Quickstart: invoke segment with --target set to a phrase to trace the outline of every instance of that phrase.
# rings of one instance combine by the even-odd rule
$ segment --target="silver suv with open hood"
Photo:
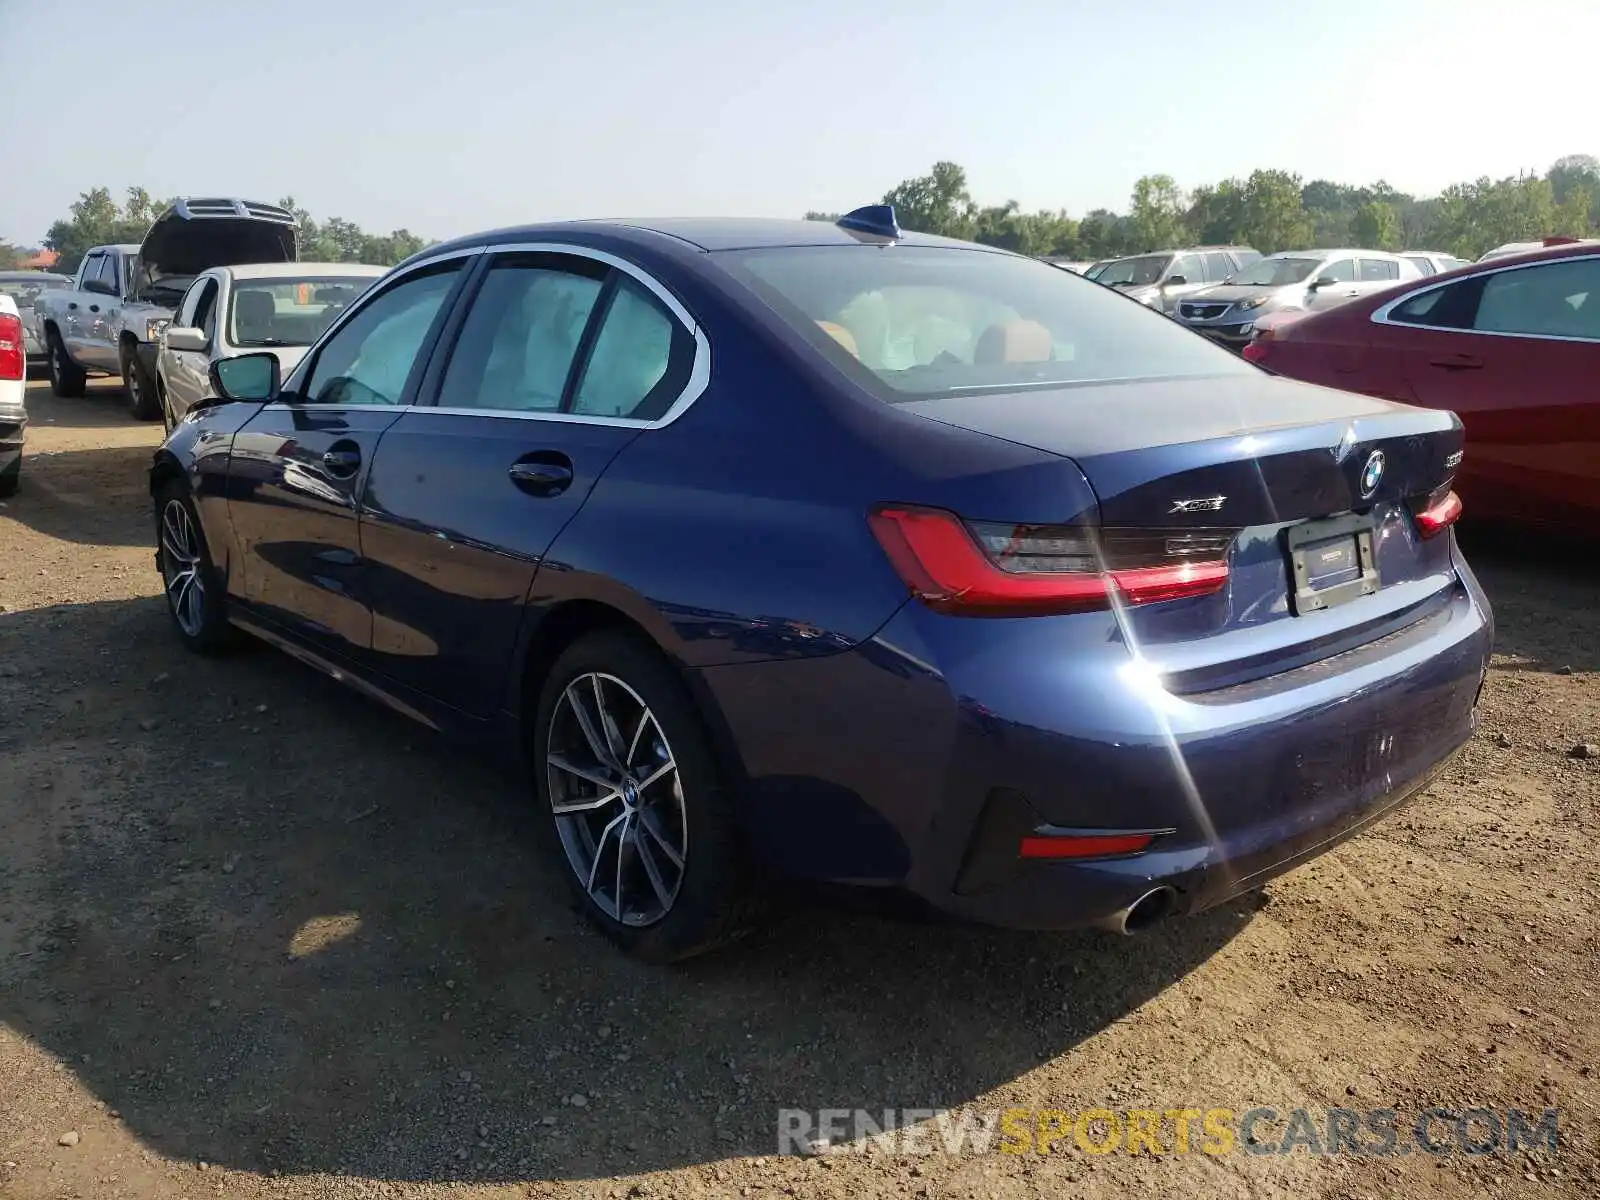
[[[237,199],[195,198],[178,200],[157,218],[132,257],[121,247],[94,247],[85,255],[71,288],[41,294],[39,320],[49,356],[52,385],[60,395],[81,395],[88,373],[120,373],[135,415],[148,420],[160,415],[154,383],[159,338],[172,318],[176,304],[198,274],[214,266],[291,262],[296,258],[296,225],[293,215],[279,206]]]

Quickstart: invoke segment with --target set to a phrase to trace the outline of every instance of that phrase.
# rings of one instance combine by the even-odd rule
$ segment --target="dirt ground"
[[[70,402],[35,384],[24,491],[0,507],[0,1197],[231,1196],[1415,1197],[1600,1195],[1599,759],[1570,756],[1575,743],[1600,743],[1600,575],[1592,552],[1480,540],[1469,546],[1498,609],[1498,649],[1478,738],[1419,803],[1249,900],[1130,939],[936,928],[800,905],[754,945],[673,971],[631,965],[591,935],[532,851],[523,799],[497,770],[267,649],[213,662],[180,651],[161,612],[143,470],[160,428],[134,423],[110,388]],[[1427,1107],[1560,1109],[1555,1152],[1370,1156],[1081,1153],[904,1156],[776,1154],[778,1108],[1250,1108],[1397,1108],[1402,1125]]]

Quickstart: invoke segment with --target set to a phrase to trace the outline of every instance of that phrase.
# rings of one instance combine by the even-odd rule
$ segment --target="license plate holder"
[[[1374,553],[1374,521],[1371,514],[1350,513],[1326,519],[1303,521],[1284,530],[1291,575],[1291,607],[1296,616],[1331,608],[1379,591],[1381,584]]]

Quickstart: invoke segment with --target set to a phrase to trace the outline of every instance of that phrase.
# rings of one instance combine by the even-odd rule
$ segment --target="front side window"
[[[1189,284],[1204,282],[1203,270],[1199,256],[1195,255],[1179,255],[1175,260],[1169,273],[1170,278],[1180,276]]]
[[[1319,259],[1291,257],[1287,258],[1262,258],[1241,270],[1232,282],[1240,286],[1273,287],[1284,286],[1305,282],[1320,264]]]
[[[1354,282],[1356,278],[1355,260],[1336,260],[1324,264],[1317,274],[1318,280],[1329,280],[1336,283]]]
[[[1436,269],[1433,262],[1427,257],[1408,257],[1408,261],[1415,265],[1423,276],[1430,276],[1436,273]]]
[[[454,260],[428,271],[412,274],[383,291],[352,316],[321,348],[302,392],[301,402],[347,406],[392,405],[401,403],[421,351],[458,274],[461,263]]]
[[[101,269],[105,258],[104,254],[92,254],[86,258],[82,271],[81,278],[82,282],[80,286],[85,287],[99,281]]]
[[[817,347],[881,399],[895,401],[954,394],[1131,379],[1235,375],[1251,371],[1247,363],[1160,314],[1113,298],[1100,287],[1039,262],[1008,255],[960,249],[902,246],[886,249],[862,247],[795,247],[720,252],[713,256]]]
[[[608,268],[592,261],[545,254],[509,255],[497,261],[486,275],[463,325],[439,391],[440,407],[539,412],[559,412],[592,313],[599,300]]]
[[[203,281],[201,293],[197,300],[193,318],[195,327],[199,328],[210,338],[214,337],[216,329],[216,305],[219,289],[218,283],[213,279]]]
[[[228,323],[229,341],[238,347],[310,346],[355,299],[374,281],[369,277],[328,276],[236,280],[229,301]]]
[[[1495,273],[1484,279],[1482,293],[1472,327],[1478,331],[1593,340],[1600,340],[1600,259],[1573,259]]]
[[[1390,260],[1361,259],[1359,265],[1359,277],[1364,283],[1399,279],[1399,264]]]

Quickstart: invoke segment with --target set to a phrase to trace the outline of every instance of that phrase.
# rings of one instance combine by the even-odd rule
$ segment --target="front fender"
[[[227,504],[227,481],[235,434],[262,409],[257,403],[231,403],[212,406],[195,412],[178,423],[164,443],[155,451],[150,470],[150,489],[153,497],[173,478],[182,478],[188,485],[214,565],[227,583],[229,595],[242,592],[244,563],[238,555]]]

